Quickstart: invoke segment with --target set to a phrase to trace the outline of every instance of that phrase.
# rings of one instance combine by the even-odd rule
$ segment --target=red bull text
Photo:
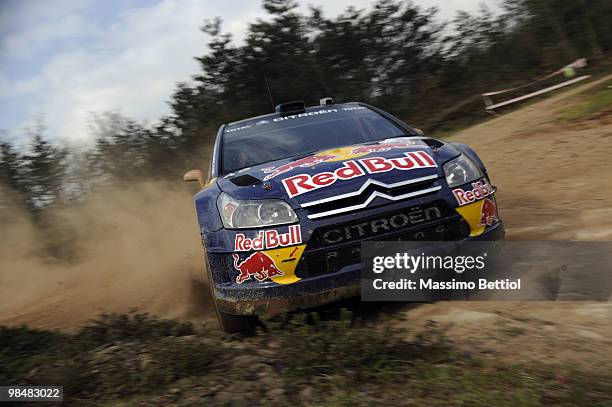
[[[414,142],[398,142],[394,143],[383,143],[371,145],[355,147],[348,154],[340,155],[322,153],[317,155],[308,156],[284,165],[277,167],[271,167],[263,169],[264,173],[269,174],[264,177],[264,182],[277,176],[288,172],[296,168],[300,168],[311,167],[324,162],[335,159],[350,158],[353,156],[373,153],[390,151],[392,149],[397,149],[413,147],[417,147]]]
[[[460,188],[455,189],[452,191],[457,201],[460,206],[468,204],[474,202],[492,194],[494,192],[494,188],[486,181],[482,182],[478,181],[473,183],[472,184],[472,190],[466,191]]]
[[[288,227],[288,232],[284,233],[280,233],[276,230],[271,230],[259,231],[255,237],[251,238],[242,233],[237,233],[235,237],[234,251],[245,251],[258,250],[273,249],[279,247],[284,247],[303,243],[302,242],[300,225],[293,225]]]
[[[414,152],[406,152],[403,157],[394,158],[372,157],[356,160],[343,161],[343,165],[332,172],[322,172],[314,175],[304,174],[300,174],[281,180],[289,196],[294,197],[313,190],[329,186],[333,184],[337,181],[343,181],[369,174],[373,174],[395,170],[409,170],[432,167],[437,167],[437,165],[431,156],[426,151],[418,151]]]

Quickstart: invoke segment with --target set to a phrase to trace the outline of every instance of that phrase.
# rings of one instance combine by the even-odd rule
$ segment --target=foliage
[[[369,381],[373,376],[394,376],[398,371],[398,365],[419,363],[425,354],[429,363],[435,360],[442,361],[448,354],[443,342],[443,336],[433,328],[428,338],[420,338],[417,342],[411,343],[403,339],[403,331],[387,327],[383,329],[352,329],[351,314],[344,311],[338,318],[330,320],[321,320],[314,314],[308,318],[299,315],[283,326],[272,329],[278,337],[278,347],[283,350],[282,361],[287,367],[288,375],[307,376],[342,374],[350,374],[357,380]]]
[[[612,81],[609,81],[598,87],[593,88],[588,92],[578,95],[576,104],[562,112],[563,120],[569,122],[575,122],[586,119],[596,118],[597,116],[612,112]]]
[[[28,130],[28,135],[31,141],[26,151],[18,151],[7,142],[0,143],[0,182],[10,187],[19,194],[23,204],[27,209],[32,210],[43,208],[55,201],[63,200],[64,181],[67,165],[66,160],[68,153],[66,149],[56,147],[50,144],[43,136],[44,127],[40,121],[34,128]]]
[[[453,352],[444,342],[444,332],[432,325],[427,335],[407,340],[407,332],[381,327],[351,327],[351,315],[343,311],[337,318],[323,318],[313,315],[297,314],[289,321],[269,324],[268,329],[248,338],[221,337],[209,332],[182,336],[185,324],[134,313],[127,315],[103,315],[73,334],[36,330],[23,327],[0,327],[0,381],[5,384],[64,385],[66,402],[76,405],[222,405],[237,403],[236,398],[254,405],[374,405],[426,405],[441,406],[461,404],[480,406],[543,405],[603,405],[610,402],[612,378],[604,373],[585,372],[566,367],[531,365],[512,365]],[[98,334],[101,325],[105,327],[102,335]]]
[[[219,19],[205,21],[201,29],[208,42],[208,52],[196,58],[201,67],[191,81],[178,84],[169,101],[171,113],[159,119],[154,125],[137,122],[116,112],[100,112],[91,116],[90,131],[96,140],[94,148],[83,154],[47,142],[41,121],[30,133],[31,144],[24,149],[18,149],[6,142],[0,144],[0,186],[5,200],[8,193],[15,194],[28,209],[33,211],[76,199],[100,183],[148,178],[177,179],[188,169],[205,167],[219,124],[269,112],[275,103],[299,99],[314,105],[322,96],[332,96],[341,101],[359,100],[377,105],[426,130],[449,130],[486,117],[479,93],[522,84],[556,70],[578,58],[587,58],[595,69],[606,68],[612,49],[612,2],[605,0],[503,0],[501,12],[496,14],[483,5],[478,13],[459,12],[451,22],[439,22],[436,8],[424,9],[404,0],[377,0],[367,9],[348,8],[338,16],[329,17],[314,6],[302,13],[293,0],[262,0],[267,16],[248,24],[243,44],[236,44]]]
[[[25,327],[0,327],[0,382],[11,384],[34,384],[63,385],[67,393],[78,394],[94,389],[121,394],[130,394],[163,385],[187,376],[207,373],[220,359],[218,345],[213,339],[202,342],[191,342],[185,337],[194,334],[192,324],[162,319],[143,313],[133,312],[129,314],[103,314],[80,329],[77,333],[70,335],[54,331],[36,330]],[[150,367],[144,372],[144,367]]]
[[[77,336],[78,340],[89,342],[93,344],[99,344],[111,343],[117,341],[148,340],[154,340],[166,337],[175,336],[185,336],[194,334],[194,327],[189,323],[181,323],[176,321],[160,319],[147,313],[137,313],[135,311],[129,314],[102,314],[81,329]]]

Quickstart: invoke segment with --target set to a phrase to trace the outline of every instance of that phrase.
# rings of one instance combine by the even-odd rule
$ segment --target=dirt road
[[[78,246],[86,255],[80,260],[67,264],[51,263],[36,256],[38,238],[22,217],[17,216],[6,223],[13,242],[0,248],[0,324],[25,324],[45,328],[72,328],[103,311],[125,312],[134,307],[166,317],[188,318],[211,327],[215,326],[201,289],[188,285],[188,274],[201,269],[201,254],[189,191],[181,186],[174,190],[145,185],[125,191],[112,191],[68,216],[60,217],[64,225],[79,224]],[[467,143],[475,148],[489,168],[493,183],[499,188],[498,201],[509,239],[520,240],[611,240],[612,234],[612,110],[573,121],[566,121],[567,110],[582,102],[581,92],[602,85],[600,79],[457,133],[452,139]],[[515,361],[541,361],[549,363],[612,364],[612,303],[571,303],[453,302],[394,308],[391,323],[411,328],[413,335],[433,321],[444,328],[450,341],[464,351]]]
[[[567,122],[564,118],[569,110],[581,101],[581,94],[589,89],[608,83],[612,76],[595,81],[540,102],[457,133],[452,139],[467,143],[475,148],[489,169],[494,184],[499,187],[498,196],[503,217],[507,225],[508,240],[612,240],[612,106],[605,112],[579,121]]]
[[[584,101],[584,92],[594,88],[610,85],[611,75],[457,133],[451,139],[469,144],[475,148],[489,169],[492,181],[499,189],[498,196],[500,211],[506,226],[508,240],[612,240],[612,106],[598,114],[571,121],[566,120],[569,111]],[[461,302],[429,304],[400,312],[403,321],[396,324],[410,328],[423,327],[431,320],[447,328],[448,338],[465,351],[516,362],[527,361],[576,364],[600,368],[603,363],[612,368],[612,301],[600,303],[578,302]]]

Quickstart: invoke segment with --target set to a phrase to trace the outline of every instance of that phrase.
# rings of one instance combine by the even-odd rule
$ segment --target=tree
[[[0,147],[0,207],[15,203],[14,200],[22,196],[25,192],[20,172],[21,168],[21,162],[19,154],[15,150],[13,146],[8,142],[1,142]]]
[[[152,177],[177,179],[187,169],[205,166],[220,124],[271,112],[274,104],[301,99],[315,105],[320,97],[331,96],[340,101],[364,101],[377,105],[426,130],[463,125],[485,116],[479,94],[498,87],[520,85],[557,70],[577,57],[588,58],[597,65],[605,65],[612,51],[612,3],[608,0],[503,0],[501,13],[496,14],[484,6],[476,13],[459,12],[449,24],[437,22],[437,9],[423,9],[406,0],[378,0],[367,9],[348,8],[338,16],[326,17],[320,8],[311,7],[306,13],[300,12],[294,0],[263,0],[262,5],[267,15],[247,25],[244,44],[235,44],[231,33],[224,32],[221,19],[206,20],[201,28],[207,42],[208,52],[196,57],[200,67],[191,82],[178,83],[169,101],[171,113],[163,117],[153,126],[133,120],[116,112],[105,112],[91,116],[91,131],[96,140],[95,147],[82,156],[46,142],[42,123],[27,135],[33,141],[24,152],[6,143],[0,145],[0,181],[19,193],[25,204],[34,210],[78,196],[96,183]]]
[[[45,140],[40,132],[33,135],[29,150],[21,157],[22,164],[20,176],[26,192],[25,199],[26,206],[32,209],[40,209],[63,199],[63,178],[66,166],[65,159],[67,152],[63,149],[52,146],[49,142]]]

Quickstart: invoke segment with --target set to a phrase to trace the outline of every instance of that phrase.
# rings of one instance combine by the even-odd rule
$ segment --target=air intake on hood
[[[304,113],[305,111],[305,103],[302,101],[294,101],[280,104],[275,107],[275,112],[283,116],[295,114]]]
[[[250,175],[246,174],[245,175],[241,175],[230,179],[231,182],[238,186],[245,186],[256,185],[262,182],[258,179]]]
[[[440,148],[445,145],[444,144],[444,143],[438,140],[429,138],[423,138],[422,141],[430,147],[435,148]]]

